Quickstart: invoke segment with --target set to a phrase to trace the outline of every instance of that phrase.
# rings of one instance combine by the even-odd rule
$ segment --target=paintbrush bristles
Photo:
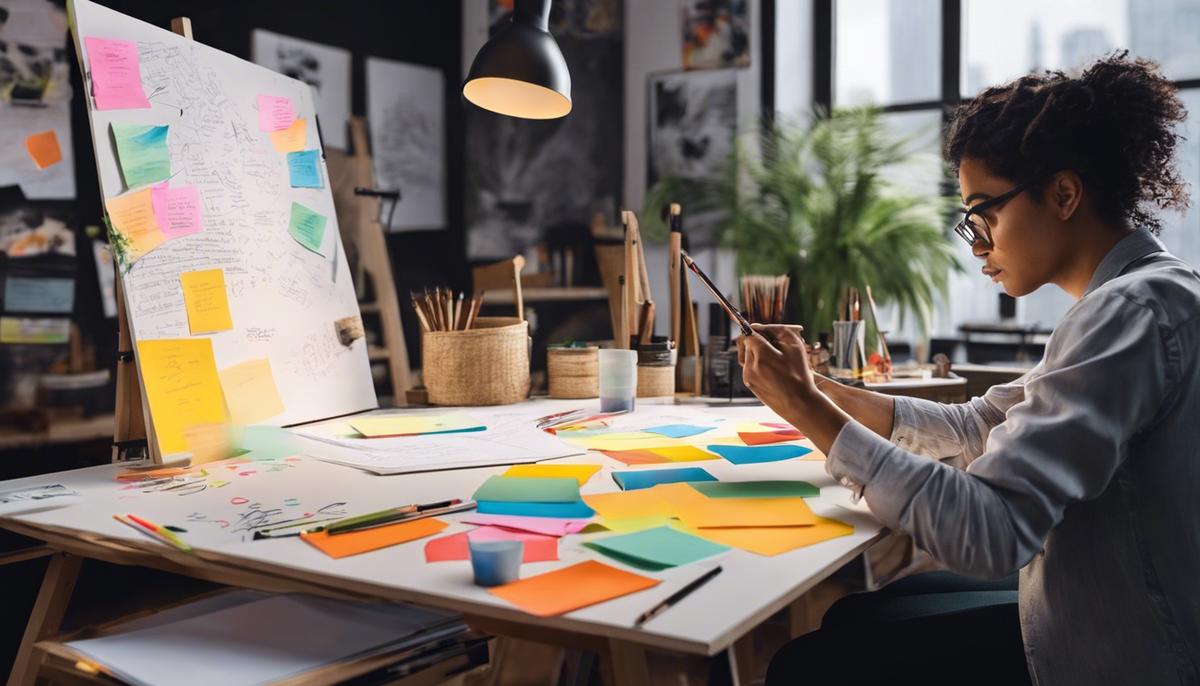
[[[748,275],[741,278],[742,307],[750,322],[768,324],[784,324],[787,299],[790,283],[790,276],[770,276]]]

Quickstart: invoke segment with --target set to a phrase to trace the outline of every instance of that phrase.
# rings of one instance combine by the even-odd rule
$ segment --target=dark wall
[[[100,4],[169,30],[171,17],[190,16],[195,40],[249,60],[251,35],[255,27],[352,51],[352,113],[366,115],[365,57],[372,56],[440,68],[445,76],[447,230],[388,235],[388,245],[398,290],[403,294],[422,285],[443,284],[463,289],[468,285],[463,208],[463,111],[468,105],[461,97],[461,3],[457,0],[240,0],[98,0]],[[90,136],[77,67],[73,73],[76,97],[73,102],[73,120],[80,223],[100,224],[101,203]],[[409,307],[401,307],[413,366],[419,365],[417,326]],[[111,327],[115,333],[115,320],[97,321],[97,342],[104,341],[103,328]],[[95,283],[94,275],[80,274],[85,283]],[[91,308],[86,296],[78,309]],[[96,294],[94,313],[101,306]]]

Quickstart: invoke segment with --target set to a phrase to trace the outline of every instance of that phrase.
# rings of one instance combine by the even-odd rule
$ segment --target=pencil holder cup
[[[518,580],[520,567],[523,557],[523,542],[519,540],[473,541],[468,538],[469,553],[476,585],[487,587],[499,586]]]
[[[422,340],[422,371],[430,404],[456,406],[502,405],[519,402],[528,396],[530,384],[528,323],[524,320],[507,317],[481,317],[475,320],[474,328],[460,331],[425,331]]]
[[[599,394],[598,376],[599,348],[594,346],[580,348],[562,347],[548,347],[547,352],[547,368],[549,380],[549,394],[550,398],[571,399],[596,398]]]
[[[863,365],[865,358],[865,327],[863,321],[859,320],[852,321],[834,321],[833,326],[833,353],[832,366],[836,368],[835,375],[858,377],[862,375]]]
[[[633,410],[637,386],[637,352],[632,350],[612,349],[603,349],[598,352],[600,412],[620,412]]]

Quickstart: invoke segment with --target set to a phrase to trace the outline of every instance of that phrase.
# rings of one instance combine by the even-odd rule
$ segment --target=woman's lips
[[[993,282],[997,281],[997,277],[1002,271],[1001,269],[993,268],[987,266],[983,266],[981,271],[984,275],[991,278]]]

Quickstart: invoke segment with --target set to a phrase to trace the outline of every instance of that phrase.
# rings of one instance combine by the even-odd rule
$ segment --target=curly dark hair
[[[946,135],[944,156],[957,169],[964,158],[979,159],[992,174],[1020,183],[1068,169],[1079,174],[1092,208],[1106,221],[1151,229],[1156,235],[1162,226],[1155,209],[1187,209],[1188,191],[1176,164],[1177,126],[1188,115],[1173,83],[1162,75],[1154,61],[1129,58],[1128,51],[1118,51],[1091,64],[1075,77],[1058,70],[1025,76],[985,91],[955,109]]]

